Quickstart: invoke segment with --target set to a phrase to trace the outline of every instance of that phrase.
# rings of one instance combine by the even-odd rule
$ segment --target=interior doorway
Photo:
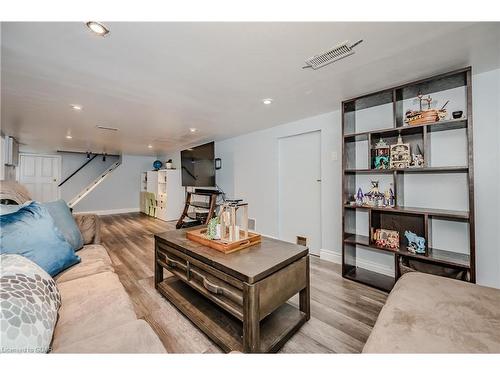
[[[59,199],[60,195],[60,190],[58,186],[61,174],[61,157],[58,155],[21,154],[20,154],[18,178],[20,184],[24,185],[29,192],[33,200],[41,202],[53,201]]]
[[[279,238],[283,240],[296,243],[299,237],[305,238],[311,254],[319,255],[321,247],[321,130],[291,136],[279,138],[278,142],[279,154],[279,226]]]

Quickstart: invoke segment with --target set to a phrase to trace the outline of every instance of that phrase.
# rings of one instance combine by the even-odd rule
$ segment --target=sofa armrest
[[[92,214],[73,214],[74,218],[79,228],[84,240],[84,245],[91,244],[100,244],[100,227],[101,223],[98,215]]]

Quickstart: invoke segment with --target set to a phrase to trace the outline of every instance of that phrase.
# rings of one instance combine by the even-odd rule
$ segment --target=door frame
[[[62,157],[61,155],[53,154],[44,154],[25,152],[20,152],[19,155],[19,164],[17,168],[16,169],[16,180],[19,184],[20,182],[20,175],[22,159],[23,159],[22,156],[29,156],[50,157],[57,158],[58,160],[58,169],[57,184],[59,184],[61,180],[62,170]],[[57,188],[57,199],[61,199],[61,189],[58,185]]]
[[[277,183],[277,191],[276,195],[277,199],[277,221],[277,236],[279,240],[281,237],[280,229],[281,217],[280,192],[281,192],[280,173],[281,160],[280,159],[280,140],[307,134],[318,132],[320,140],[319,141],[319,160],[320,174],[319,179],[321,180],[320,184],[319,199],[320,208],[319,213],[319,229],[320,233],[318,254],[314,254],[310,253],[310,255],[314,255],[319,257],[323,246],[323,225],[322,194],[323,192],[322,187],[323,183],[322,170],[322,152],[323,134],[321,128],[311,129],[311,130],[295,132],[281,136],[276,137],[276,146],[277,154],[276,152],[277,165],[276,163],[277,169],[276,177]]]

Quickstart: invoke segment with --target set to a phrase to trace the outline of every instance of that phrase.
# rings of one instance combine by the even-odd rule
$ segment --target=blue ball
[[[153,168],[157,170],[161,168],[163,164],[162,163],[160,160],[156,160],[155,162],[154,160],[153,167]]]

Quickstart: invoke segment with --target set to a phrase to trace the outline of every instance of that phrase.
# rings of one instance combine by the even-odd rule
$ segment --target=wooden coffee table
[[[198,327],[221,347],[224,351],[261,352],[276,352],[310,317],[309,260],[307,247],[265,237],[260,244],[231,254],[225,254],[186,239],[186,231],[192,228],[165,232],[155,236],[155,285],[158,291],[172,303]],[[299,292],[299,309],[293,306],[286,301]],[[164,278],[164,268],[168,271],[168,276]]]

